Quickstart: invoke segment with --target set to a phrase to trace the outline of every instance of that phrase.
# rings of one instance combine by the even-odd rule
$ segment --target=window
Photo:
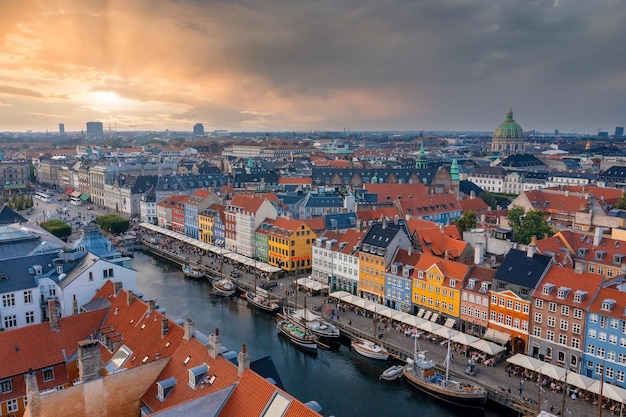
[[[513,303],[513,301],[511,300],[507,300],[506,303],[506,308],[508,309],[512,309]]]
[[[46,381],[50,381],[54,379],[54,373],[52,368],[45,368],[47,369],[43,369],[42,374],[43,372],[43,380]]]
[[[11,399],[6,402],[7,406],[7,412],[11,413],[12,412],[17,412],[18,410],[18,404],[17,399]]]
[[[580,347],[580,339],[574,338],[572,338],[571,345],[571,347],[575,349],[579,349]]]
[[[563,305],[562,307],[561,305],[561,314],[565,316],[568,316],[569,314],[569,306],[567,306]]]
[[[607,336],[606,332],[599,332],[598,335],[598,340],[604,342],[606,341],[606,336]]]
[[[610,367],[607,367],[605,376],[610,379],[612,379],[614,376],[614,369]]]
[[[498,297],[496,295],[492,295],[491,299],[491,303],[495,305],[496,304],[497,304]]]
[[[25,304],[29,304],[32,303],[32,290],[26,290],[28,291],[24,291],[24,302]]]
[[[609,335],[609,343],[615,345],[617,344],[617,337],[618,336],[610,334],[612,335]]]
[[[564,345],[568,344],[567,343],[567,336],[563,334],[560,334],[559,336],[558,343]]]
[[[505,299],[501,297],[499,299],[499,306],[504,307],[505,305]]]
[[[521,311],[521,303],[519,302],[515,302],[514,309],[514,310],[518,312]]]
[[[533,329],[533,336],[541,338],[541,328],[539,326],[535,326]]]
[[[7,393],[12,391],[12,383],[11,379],[7,379],[0,381],[0,388],[2,393]]]
[[[548,330],[546,334],[546,340],[550,341],[554,341],[554,332],[550,330]]]
[[[566,320],[560,320],[560,327],[559,325],[560,330],[565,331],[569,330],[568,329],[568,321]]]
[[[8,293],[10,294],[4,294],[2,295],[3,307],[5,308],[15,306],[15,297],[13,293]]]
[[[548,316],[547,321],[547,325],[550,327],[555,327],[555,318],[552,316]]]
[[[591,313],[589,316],[589,321],[592,323],[597,323],[598,321],[598,315],[595,313]]]
[[[595,353],[595,346],[590,344],[588,344],[587,347],[586,352],[591,355],[594,355]]]
[[[580,334],[581,330],[581,325],[578,323],[573,323],[572,326],[572,332],[575,334]]]
[[[529,310],[530,306],[529,304],[524,304],[523,307],[523,313],[525,314],[529,314]]]
[[[605,348],[601,347],[598,347],[596,356],[601,357],[599,358],[604,358],[605,352]]]
[[[611,319],[610,322],[610,327],[614,329],[617,329],[619,326],[619,320],[617,319]]]
[[[574,309],[574,313],[573,315],[575,319],[581,319],[582,317],[582,311],[584,310],[577,308]]]
[[[607,353],[607,360],[615,363],[616,353],[617,352],[609,350]]]
[[[17,327],[17,319],[16,315],[8,315],[4,317],[4,325],[5,329],[14,328],[12,327]]]
[[[616,377],[617,381],[622,382],[624,382],[625,378],[625,374],[624,371],[618,370],[616,372]]]
[[[537,323],[541,323],[542,321],[542,314],[540,313],[535,313],[535,322]]]
[[[35,319],[34,316],[34,312],[32,311],[30,311],[25,313],[26,324],[30,324],[34,323]]]
[[[597,333],[595,329],[589,329],[588,332],[588,337],[592,338],[596,338]]]
[[[557,308],[557,307],[556,303],[552,302],[550,302],[548,306],[548,310],[551,312],[556,312]]]

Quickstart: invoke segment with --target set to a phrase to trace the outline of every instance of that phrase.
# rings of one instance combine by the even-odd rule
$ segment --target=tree
[[[540,238],[546,235],[551,236],[554,232],[549,223],[545,219],[545,212],[541,210],[531,210],[526,212],[524,208],[519,206],[515,206],[509,210],[508,217],[509,224],[513,230],[515,240],[520,243],[525,244],[530,243],[532,236],[536,236]]]
[[[123,217],[115,214],[108,214],[110,215],[98,216],[96,218],[96,222],[100,227],[103,230],[110,232],[114,234],[118,234],[123,233],[127,231],[129,227],[129,221]]]
[[[619,200],[615,206],[616,209],[626,209],[626,192],[624,192],[622,196]]]
[[[39,223],[41,227],[46,230],[53,235],[59,238],[64,240],[71,235],[72,231],[71,226],[65,222],[61,220],[57,219]]]
[[[464,231],[475,228],[477,224],[476,217],[476,213],[473,211],[467,211],[462,214],[462,216],[454,221],[462,236]]]
[[[495,196],[491,193],[487,191],[485,191],[479,195],[479,199],[480,198],[493,210],[497,209],[497,201]]]

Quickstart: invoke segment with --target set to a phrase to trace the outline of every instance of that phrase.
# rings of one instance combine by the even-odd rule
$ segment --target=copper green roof
[[[513,112],[511,108],[509,108],[505,121],[500,124],[496,129],[493,136],[494,139],[498,138],[507,139],[524,139],[524,134],[522,128],[514,121],[513,116]]]

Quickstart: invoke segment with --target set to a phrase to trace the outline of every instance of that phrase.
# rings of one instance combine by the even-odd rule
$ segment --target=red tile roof
[[[373,221],[380,220],[381,216],[390,219],[395,219],[396,216],[401,217],[398,207],[386,207],[384,208],[379,208],[367,210],[357,210],[356,214],[359,220],[366,221]]]
[[[378,202],[393,201],[399,198],[402,199],[411,199],[426,195],[428,194],[425,185],[420,183],[408,184],[365,183],[363,186],[369,193],[378,194]]]
[[[479,213],[490,210],[490,207],[480,198],[471,198],[473,199],[467,198],[469,199],[464,199],[459,201],[460,204],[464,212],[469,211],[474,211],[475,213]]]
[[[586,310],[592,302],[597,289],[601,286],[604,277],[600,275],[586,272],[581,273],[569,268],[565,268],[552,264],[533,292],[532,298],[538,298],[555,301],[561,304],[576,306]],[[587,293],[582,302],[577,303],[573,302],[575,291],[582,291]],[[558,289],[562,287],[569,288],[568,296],[563,299],[558,299]],[[555,287],[549,295],[542,294],[543,288],[545,284],[551,284]]]
[[[279,184],[303,185],[311,185],[312,183],[312,178],[310,177],[280,177],[278,181]]]
[[[416,268],[423,271],[427,270],[435,264],[436,264],[442,273],[448,278],[455,279],[461,283],[470,271],[470,266],[454,261],[440,258],[427,253],[423,253],[420,258]]]

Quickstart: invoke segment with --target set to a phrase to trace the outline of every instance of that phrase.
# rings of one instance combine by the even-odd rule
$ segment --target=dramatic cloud
[[[503,3],[490,0],[363,0],[294,2],[290,0],[114,0],[91,2],[75,0],[3,0],[0,4],[0,94],[3,111],[0,130],[54,129],[60,119],[68,130],[81,130],[89,119],[125,128],[190,130],[194,123],[203,122],[206,128],[254,131],[330,130],[491,130],[503,119],[509,106],[513,107],[517,121],[526,129],[575,131],[607,129],[626,124],[626,57],[622,47],[626,34],[626,11],[621,0],[511,0]]]

